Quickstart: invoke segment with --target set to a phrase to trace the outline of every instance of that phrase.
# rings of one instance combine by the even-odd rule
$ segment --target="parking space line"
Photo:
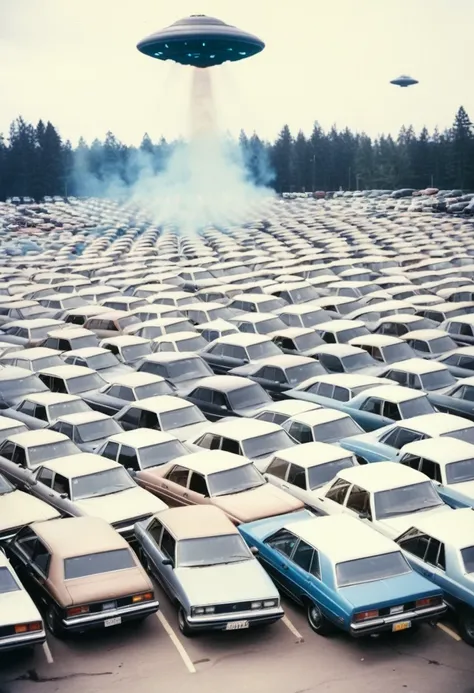
[[[285,625],[296,638],[298,643],[299,642],[304,642],[304,638],[293,624],[288,618],[285,614],[282,619],[283,624]]]
[[[193,663],[182,644],[169,623],[161,611],[157,611],[156,615],[158,619],[167,633],[171,640],[181,657],[186,667],[190,673],[197,673]]]
[[[438,622],[437,627],[442,630],[455,640],[459,643],[462,639],[456,632],[447,626],[442,623]]]
[[[52,664],[54,663],[54,659],[53,657],[47,641],[45,641],[42,646],[43,651],[47,662],[48,664]]]

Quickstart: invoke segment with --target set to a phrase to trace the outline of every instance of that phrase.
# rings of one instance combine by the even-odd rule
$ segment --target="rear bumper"
[[[83,631],[91,629],[105,627],[105,622],[111,619],[120,618],[122,623],[131,620],[143,618],[157,612],[159,608],[159,602],[155,600],[135,605],[89,614],[72,618],[62,618],[61,625],[63,629],[69,632],[78,631]]]
[[[46,634],[44,630],[36,632],[12,635],[0,639],[0,653],[13,650],[25,648],[44,643],[46,640]]]
[[[189,628],[194,631],[221,630],[225,630],[228,624],[243,621],[248,621],[249,628],[273,623],[280,619],[284,616],[284,610],[280,607],[275,608],[225,614],[192,617],[187,615],[186,621]]]
[[[350,628],[350,634],[354,637],[361,637],[372,634],[391,631],[396,624],[407,622],[414,623],[419,623],[425,621],[435,620],[442,616],[447,610],[447,606],[443,603],[442,605],[413,610],[394,615],[359,623],[351,623]]]

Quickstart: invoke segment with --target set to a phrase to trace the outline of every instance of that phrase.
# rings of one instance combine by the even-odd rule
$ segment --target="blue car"
[[[310,402],[347,413],[364,431],[369,432],[391,424],[397,421],[425,414],[436,412],[426,394],[416,390],[399,386],[392,381],[370,376],[351,374],[334,374],[315,377],[288,391],[286,395],[291,398]]]
[[[440,589],[414,571],[396,544],[356,519],[343,515],[316,517],[306,510],[240,525],[238,529],[279,588],[295,601],[306,609],[308,622],[313,631],[323,636],[336,629],[342,630],[354,637],[358,637],[388,631],[395,632],[408,629],[420,621],[435,620],[447,610]]]
[[[457,617],[460,634],[467,644],[474,646],[474,513],[469,509],[458,509],[453,512],[427,516],[421,514],[414,525],[400,536],[397,541],[413,568],[439,587],[449,608]]]

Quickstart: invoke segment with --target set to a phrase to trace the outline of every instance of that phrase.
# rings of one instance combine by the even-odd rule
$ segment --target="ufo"
[[[242,60],[257,54],[265,48],[265,43],[255,36],[225,23],[217,18],[201,15],[192,15],[174,23],[166,28],[141,40],[136,46],[139,51],[150,57],[164,61],[170,60],[180,64],[203,68],[220,65],[225,62]]]
[[[413,85],[418,84],[418,81],[406,75],[402,75],[397,78],[393,80],[391,80],[391,84],[402,87],[408,87]]]

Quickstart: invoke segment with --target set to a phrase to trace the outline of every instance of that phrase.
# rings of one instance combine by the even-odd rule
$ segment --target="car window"
[[[312,564],[314,551],[313,547],[308,544],[302,540],[300,540],[294,552],[292,557],[292,561],[299,567],[306,572],[309,572]]]
[[[320,362],[327,371],[335,373],[343,373],[344,369],[343,365],[341,361],[338,357],[332,355],[326,354],[321,354],[319,358]]]
[[[351,399],[351,395],[350,391],[346,388],[340,386],[335,386],[332,398],[336,400],[342,402],[346,402],[350,400]]]
[[[265,543],[273,549],[286,556],[290,557],[298,540],[296,536],[287,530],[281,529],[275,534],[268,538]]]
[[[374,397],[368,397],[362,405],[361,404],[360,410],[369,413],[377,415],[381,415],[382,411],[382,400],[378,399]]]
[[[40,420],[44,421],[48,421],[49,420],[47,414],[46,408],[45,407],[40,405],[36,405],[35,413],[35,417]]]
[[[326,498],[331,500],[339,504],[343,505],[349,488],[351,484],[343,479],[337,479],[332,485],[326,494]]]
[[[396,403],[385,401],[383,404],[383,416],[392,420],[397,421],[402,419],[399,409],[398,405]]]
[[[404,454],[400,459],[400,463],[413,469],[419,470],[421,459],[419,456],[408,454]]]
[[[421,532],[415,528],[411,528],[401,536],[397,541],[401,548],[410,553],[416,556],[425,562],[445,570],[445,551],[444,544],[426,534]]]
[[[155,542],[159,547],[160,545],[163,526],[155,517],[151,522],[147,528],[147,532]]]
[[[56,473],[54,479],[53,490],[60,494],[66,494],[70,499],[69,484],[69,480],[61,474]]]
[[[201,495],[205,497],[209,497],[209,493],[206,480],[204,476],[196,472],[192,472],[190,481],[189,486],[189,490]]]
[[[293,438],[300,443],[305,443],[313,441],[313,437],[312,432],[310,427],[300,422],[295,421],[291,423],[288,431]]]
[[[439,464],[427,459],[422,459],[421,464],[420,471],[425,474],[431,479],[442,484],[441,469]]]
[[[306,480],[305,469],[295,464],[291,464],[288,475],[288,483],[302,489],[306,489]]]
[[[400,427],[397,426],[380,438],[380,443],[398,449],[402,448],[405,445],[415,441],[424,439],[425,436],[421,433]]]
[[[27,400],[26,400],[21,403],[19,410],[20,411],[26,415],[30,416],[34,416],[35,412],[35,405],[34,403]]]
[[[35,567],[45,576],[47,576],[51,559],[51,555],[48,550],[40,540],[37,540],[32,558],[32,562]]]
[[[269,466],[266,471],[267,474],[270,474],[276,477],[285,480],[286,474],[289,464],[288,462],[277,457],[275,457]]]
[[[26,460],[26,456],[24,448],[23,448],[18,445],[16,445],[11,459],[14,463],[20,465],[18,466],[26,467],[27,465]]]
[[[142,410],[136,407],[131,407],[119,417],[119,420],[131,425],[135,428],[139,428],[139,423]]]
[[[109,396],[115,398],[120,398],[121,388],[119,385],[112,385],[104,392]]]
[[[347,502],[346,507],[358,514],[363,514],[368,516],[368,519],[372,520],[372,515],[370,505],[370,495],[366,490],[355,485],[351,488]]]
[[[175,560],[176,542],[169,532],[164,527],[161,539],[161,543],[160,547],[163,554],[167,557],[174,563]]]
[[[222,439],[222,443],[220,447],[221,450],[239,455],[242,454],[240,445],[238,441],[231,439],[223,437]]]
[[[109,441],[102,452],[101,455],[109,459],[113,460],[117,460],[118,450],[119,446],[118,443],[113,442]]]
[[[192,392],[190,396],[203,402],[207,402],[208,403],[212,402],[212,391],[206,388],[199,387]]]
[[[44,467],[39,470],[37,477],[38,481],[42,483],[48,487],[48,488],[52,488],[54,473],[49,469]]]
[[[15,542],[30,559],[30,561],[33,557],[39,540],[34,532],[30,528],[26,527],[18,533],[15,539]]]
[[[189,474],[189,470],[179,465],[175,465],[165,476],[169,481],[177,484],[186,488]]]
[[[131,469],[134,471],[139,471],[140,467],[138,461],[136,450],[130,446],[122,445],[120,451],[118,462],[123,465],[127,469]]]

